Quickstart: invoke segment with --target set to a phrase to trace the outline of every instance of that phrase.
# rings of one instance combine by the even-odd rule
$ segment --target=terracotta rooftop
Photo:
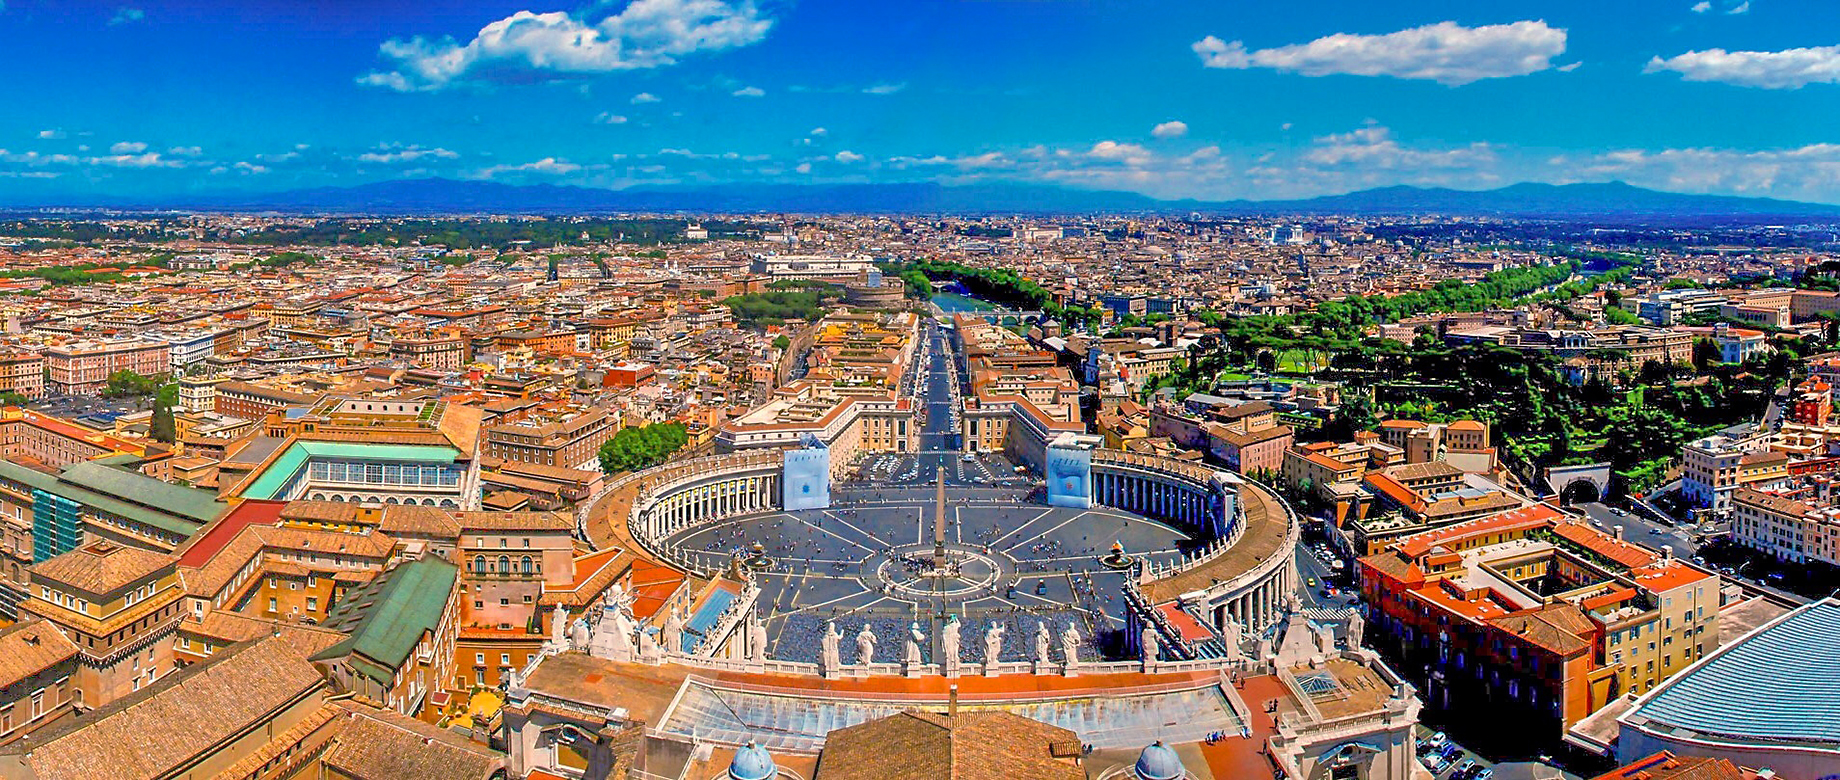
[[[175,562],[173,557],[137,548],[123,546],[104,540],[97,540],[29,567],[34,579],[42,578],[68,585],[94,595],[102,596],[149,578],[162,568]]]
[[[317,630],[283,629],[278,633],[233,647],[207,661],[173,673],[138,692],[0,750],[0,776],[30,776],[38,780],[134,780],[167,775],[217,748],[224,742],[254,728],[307,691],[324,686],[324,679],[306,656],[338,639],[338,635]]]
[[[51,624],[42,620],[31,620],[11,627],[0,633],[0,688],[7,688],[74,656],[79,652],[78,646]]]
[[[506,767],[505,755],[460,736],[454,732],[393,712],[343,700],[336,705],[343,711],[335,720],[336,731],[322,759],[324,766],[341,776],[361,780],[388,780],[393,778],[468,779],[485,780]]]
[[[1003,711],[960,712],[954,715],[910,711],[828,733],[815,780],[985,780],[1082,780],[1086,774],[1074,760],[1082,750],[1075,732]]]

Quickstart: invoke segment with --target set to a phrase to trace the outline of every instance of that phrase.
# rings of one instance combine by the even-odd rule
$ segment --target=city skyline
[[[1660,190],[1840,203],[1840,141],[1827,133],[1840,119],[1840,43],[1829,34],[1840,10],[1812,2],[1676,0],[1603,6],[1561,1],[1479,9],[1460,3],[1325,4],[1307,11],[1176,3],[963,3],[894,7],[850,3],[659,0],[584,5],[465,3],[429,10],[408,3],[238,6],[235,10],[157,3],[49,3],[13,0],[0,7],[0,38],[11,47],[1,92],[16,107],[0,120],[0,196],[18,202],[84,193],[137,197],[268,191],[430,177],[619,188],[646,184],[911,182],[1052,184],[1183,199],[1298,198],[1397,184],[1483,189],[1519,182],[1623,181]]]

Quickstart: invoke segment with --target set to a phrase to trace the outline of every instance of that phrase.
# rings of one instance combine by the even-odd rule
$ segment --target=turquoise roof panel
[[[242,494],[245,498],[267,500],[276,499],[279,490],[313,458],[452,464],[459,452],[451,447],[428,445],[375,444],[369,443],[302,441],[297,440],[287,447]]]
[[[1652,723],[1741,739],[1840,744],[1840,708],[1834,705],[1834,691],[1840,687],[1840,624],[1840,601],[1829,599],[1808,605],[1718,651],[1657,689],[1624,718],[1644,717]]]

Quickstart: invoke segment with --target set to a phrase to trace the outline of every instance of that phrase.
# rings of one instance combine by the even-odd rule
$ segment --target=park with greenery
[[[805,280],[781,280],[769,284],[765,291],[727,297],[720,302],[727,307],[738,324],[745,328],[760,329],[770,325],[780,325],[790,320],[813,321],[819,318],[843,296],[842,288],[838,285]]]
[[[1773,390],[1789,379],[1801,356],[1821,347],[1787,334],[1772,334],[1773,351],[1740,365],[1720,363],[1716,347],[1705,338],[1696,343],[1692,363],[1634,365],[1625,352],[1609,350],[1591,356],[1608,364],[1608,377],[1585,378],[1567,370],[1555,355],[1486,345],[1448,345],[1425,333],[1408,343],[1366,335],[1368,326],[1432,312],[1475,311],[1536,301],[1561,306],[1625,275],[1621,263],[1594,277],[1573,278],[1585,258],[1545,267],[1517,268],[1492,273],[1475,283],[1444,282],[1427,290],[1388,297],[1351,297],[1293,315],[1240,317],[1198,313],[1210,331],[1169,374],[1152,382],[1145,394],[1172,387],[1178,395],[1209,390],[1219,382],[1259,375],[1295,376],[1342,382],[1344,403],[1339,418],[1319,435],[1340,440],[1392,417],[1438,422],[1470,417],[1489,423],[1504,462],[1527,478],[1547,466],[1609,461],[1621,489],[1641,493],[1661,485],[1685,441],[1761,415]]]
[[[664,462],[687,443],[687,428],[683,423],[670,422],[623,429],[601,446],[598,456],[603,472],[609,474],[644,469]]]

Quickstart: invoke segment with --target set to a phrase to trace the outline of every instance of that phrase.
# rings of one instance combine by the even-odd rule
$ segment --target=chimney
[[[1662,545],[1663,559],[1665,561],[1672,561],[1674,551],[1672,545]]]
[[[949,717],[955,718],[958,710],[958,701],[959,689],[957,683],[952,683],[949,688],[948,713]]]
[[[1623,540],[1625,530],[1623,526],[1619,525],[1613,527],[1613,537],[1618,540]]]

